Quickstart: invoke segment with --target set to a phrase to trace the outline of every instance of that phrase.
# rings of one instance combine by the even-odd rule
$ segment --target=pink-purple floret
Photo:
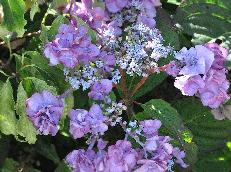
[[[87,35],[87,31],[86,27],[82,26],[75,28],[74,26],[70,25],[62,24],[59,29],[58,33],[54,41],[50,42],[45,45],[44,54],[50,61],[50,65],[55,66],[53,65],[62,64],[66,67],[69,68],[73,68],[77,66],[79,64],[85,64],[96,59],[96,58],[100,53],[100,52],[99,48],[95,45],[91,43],[91,38]]]
[[[57,135],[58,129],[58,125],[63,109],[63,102],[57,97],[53,95],[49,92],[48,91],[44,91],[42,92],[33,94],[26,102],[26,110],[29,118],[40,135],[46,135],[50,134],[53,136]]]

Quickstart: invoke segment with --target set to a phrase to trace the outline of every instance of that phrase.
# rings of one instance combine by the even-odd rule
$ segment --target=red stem
[[[126,76],[123,70],[121,68],[119,69],[122,80],[122,82],[121,89],[126,97],[127,97],[128,93],[126,81]]]
[[[145,82],[151,74],[155,72],[155,70],[154,69],[150,69],[145,77],[143,77],[137,85],[133,88],[131,92],[131,96],[133,96],[136,92]],[[160,71],[165,71],[168,66],[169,65],[165,65],[160,67],[157,69]]]

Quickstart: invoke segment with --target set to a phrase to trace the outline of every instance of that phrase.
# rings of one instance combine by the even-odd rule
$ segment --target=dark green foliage
[[[181,6],[177,10],[175,16],[174,14],[175,23],[180,24],[179,28],[182,28],[183,32],[193,36],[192,42],[195,44],[202,44],[212,40],[214,41],[219,38],[225,41],[226,46],[230,46],[230,41],[231,19],[231,15],[230,17],[231,9],[231,1],[227,0],[188,0],[181,4]]]
[[[205,154],[209,153],[214,150],[218,150],[223,148],[224,147],[226,143],[231,137],[231,131],[230,125],[231,127],[231,121],[227,120],[217,121],[219,120],[214,119],[214,118],[209,109],[203,106],[200,101],[195,98],[185,98],[185,99],[177,101],[177,102],[174,106],[178,111],[183,119],[185,126],[186,126],[190,129],[194,136],[194,140],[195,142],[198,146],[200,154]]]

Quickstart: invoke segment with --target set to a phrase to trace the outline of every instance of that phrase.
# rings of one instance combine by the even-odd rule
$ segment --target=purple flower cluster
[[[34,126],[37,130],[39,134],[46,135],[50,134],[53,136],[57,135],[58,129],[58,125],[63,109],[63,102],[57,97],[53,95],[49,92],[48,91],[44,91],[42,92],[33,94],[26,102],[26,108],[27,114]]]
[[[66,13],[70,11],[71,15],[76,16],[80,18],[84,21],[93,29],[100,33],[102,30],[105,24],[108,20],[109,19],[108,15],[105,10],[100,7],[95,7],[93,8],[92,4],[92,0],[82,0],[82,3],[76,2],[68,5],[64,11]],[[71,19],[74,20],[76,19]]]
[[[170,161],[175,159],[175,162],[185,168],[188,166],[181,160],[185,157],[185,153],[178,148],[174,148],[169,142],[171,139],[167,136],[158,136],[158,130],[161,126],[161,122],[158,120],[147,120],[141,122],[140,128],[146,140],[144,144],[135,137],[137,142],[140,144],[141,148],[136,149],[132,148],[132,144],[126,140],[118,140],[115,145],[112,145],[108,147],[107,151],[105,151],[106,143],[100,138],[97,146],[100,151],[96,152],[91,149],[86,150],[75,150],[68,154],[65,159],[67,163],[71,168],[73,172],[82,171],[86,170],[91,172],[129,172],[133,171],[138,172],[149,172],[147,171],[163,172],[167,171],[168,167]],[[130,132],[130,136],[133,137],[134,130],[133,132]]]
[[[104,79],[99,82],[94,83],[94,84],[91,89],[91,90],[88,94],[88,96],[95,100],[105,100],[106,96],[112,91],[112,81],[111,81],[107,79]]]
[[[104,132],[108,130],[108,126],[104,123],[107,119],[108,118],[104,116],[102,111],[99,105],[94,104],[90,109],[89,112],[83,109],[71,110],[69,114],[70,122],[70,129],[69,131],[70,133],[73,137],[75,139],[83,137],[84,135],[91,132],[91,133],[95,135],[99,134],[103,134]]]
[[[106,0],[105,3],[107,10],[111,13],[116,13],[120,12],[125,8],[130,9],[134,7],[139,10],[140,10],[140,14],[139,12],[137,20],[138,23],[142,23],[146,25],[151,28],[154,28],[156,24],[154,17],[156,16],[156,12],[155,7],[161,5],[160,0]],[[129,18],[131,17],[126,17]]]
[[[229,87],[229,83],[226,77],[227,72],[224,67],[224,62],[228,55],[228,50],[222,47],[215,43],[210,43],[203,45],[198,45],[188,50],[184,48],[176,54],[175,58],[176,60],[171,62],[168,67],[166,71],[169,74],[177,78],[174,84],[176,88],[180,89],[183,95],[191,96],[195,95],[199,96],[204,106],[208,106],[211,108],[218,108],[221,104],[226,102],[230,98],[227,92]]]
[[[50,42],[45,45],[44,53],[46,57],[50,60],[50,64],[52,65],[56,65],[60,63],[62,63],[65,67],[69,68],[73,68],[80,64],[85,64],[89,62],[90,61],[94,61],[97,56],[98,56],[100,52],[99,48],[95,45],[91,43],[91,39],[90,38],[87,34],[87,29],[83,26],[79,26],[81,27],[77,28],[71,25],[62,24],[59,29],[55,39],[54,41]]]
[[[81,172],[79,171],[88,172],[124,172],[131,171],[134,167],[138,158],[138,153],[133,149],[132,148],[131,143],[127,141],[120,140],[118,141],[117,141],[115,145],[109,146],[108,151],[108,152],[103,151],[105,150],[100,150],[96,153],[95,151],[91,150],[75,150],[68,154],[66,158],[66,160],[67,164],[71,167],[73,172]]]

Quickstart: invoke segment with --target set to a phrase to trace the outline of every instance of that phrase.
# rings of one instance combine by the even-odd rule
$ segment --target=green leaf
[[[89,107],[89,100],[88,93],[87,91],[83,91],[80,89],[77,90],[73,93],[74,97],[74,107],[80,109],[90,108]],[[81,100],[80,98],[81,96]]]
[[[32,21],[33,20],[36,13],[40,12],[40,10],[39,5],[37,0],[32,0],[32,4],[30,12],[30,20]]]
[[[60,130],[61,130],[63,129],[65,124],[65,120],[67,117],[69,112],[74,106],[74,98],[73,94],[70,94],[69,96],[65,98],[65,104],[63,113],[59,124]]]
[[[180,5],[182,1],[183,0],[167,0],[167,3],[178,5]]]
[[[28,56],[31,57],[31,64],[35,64],[42,77],[41,79],[45,80],[46,81],[50,84],[52,83],[58,88],[60,92],[62,92],[67,89],[69,85],[65,82],[65,78],[63,74],[63,70],[55,66],[53,67],[49,66],[48,61],[46,58],[37,52],[32,51],[27,53]]]
[[[206,156],[200,159],[199,160],[195,165],[194,169],[193,167],[193,172],[229,172],[231,171],[231,154],[230,150],[225,149],[225,150],[220,151],[218,152],[214,152],[207,154],[206,155]]]
[[[11,134],[15,135],[16,133],[16,122],[15,109],[15,105],[13,97],[13,92],[10,81],[8,79],[2,86],[0,93],[0,131],[6,135],[10,135]]]
[[[231,28],[231,16],[230,18],[231,10],[231,1],[223,0],[187,0],[178,8],[175,16],[174,17],[175,21],[184,33],[194,36],[192,42],[195,44],[201,44],[205,43],[209,41],[213,41],[218,38],[222,38],[228,40],[231,34],[230,32]]]
[[[1,168],[4,162],[6,157],[7,157],[10,147],[10,142],[9,138],[5,137],[6,136],[1,136],[0,141],[0,156],[1,154],[0,159],[0,168]]]
[[[40,172],[42,171],[32,168],[25,168],[24,167],[23,172]]]
[[[19,117],[19,119],[17,123],[17,134],[18,134],[23,137],[24,137],[26,141],[30,144],[34,144],[35,143],[37,139],[36,138],[37,133],[33,125],[29,119],[28,118],[26,114],[26,105],[25,105],[27,98],[27,94],[24,89],[22,83],[23,82],[21,82],[18,88],[17,98],[16,111]]]
[[[51,86],[50,86],[44,81],[40,79],[32,77],[28,77],[23,80],[23,86],[25,90],[29,96],[30,97],[33,93],[37,92],[41,92],[45,90],[46,90],[54,94],[55,95],[57,95],[57,92],[55,87]]]
[[[13,159],[7,158],[4,163],[3,168],[2,166],[1,172],[14,172],[18,171],[17,166],[19,165],[18,162],[14,161]]]
[[[25,167],[20,164],[16,161],[10,158],[7,158],[4,163],[3,168],[2,166],[1,172],[17,172],[21,171],[21,170],[18,169],[22,169],[22,171],[22,172],[42,172],[36,169]]]
[[[157,11],[157,17],[156,19],[157,23],[157,27],[161,32],[162,35],[164,39],[164,44],[166,45],[170,45],[174,47],[175,49],[179,49],[180,47],[179,35],[178,34],[175,28],[171,18],[167,11],[162,8],[158,8]]]
[[[56,164],[59,164],[60,162],[60,160],[55,148],[55,146],[49,142],[41,139],[40,138],[36,144],[36,151],[43,156],[48,159],[52,161]]]
[[[71,172],[71,171],[67,164],[63,161],[61,161],[58,166],[55,170],[55,172]]]
[[[177,111],[168,103],[163,100],[159,99],[153,99],[148,102],[142,105],[142,107],[144,111],[135,115],[136,120],[153,119],[159,119],[162,123],[163,124],[162,128],[162,132],[165,134],[170,136],[175,139],[176,143],[175,144],[182,147],[186,152],[186,162],[191,165],[195,163],[197,159],[197,147],[193,142],[193,137],[189,129],[185,127],[181,118]]]
[[[48,38],[48,32],[49,28],[43,24],[41,24],[41,33],[39,37],[42,42],[45,43],[48,41],[49,41]]]
[[[158,74],[151,74],[145,82],[136,92],[133,97],[135,98],[133,99],[137,99],[144,95],[153,89],[165,80],[167,76],[165,73],[162,72]],[[131,89],[132,88],[143,78],[141,77],[131,77],[127,75],[128,77],[127,76],[128,85],[132,84],[131,85]]]
[[[223,148],[230,137],[230,131],[231,121],[229,120],[225,120],[219,121],[215,119],[211,113],[211,110],[208,108],[203,106],[201,102],[195,98],[185,98],[185,99],[177,101],[175,105],[174,105],[182,117],[185,125],[190,129],[193,134],[195,143],[196,143],[199,149],[199,153],[202,154],[206,154],[214,150],[218,150]]]
[[[4,13],[3,24],[8,30],[12,32],[16,32],[17,33],[19,37],[23,36],[24,32],[25,32],[24,27],[26,25],[26,21],[24,18],[25,8],[25,4],[23,0],[0,0],[0,4],[2,4]]]
[[[51,4],[51,8],[55,9],[58,10],[56,9],[61,10],[66,7],[69,2],[70,4],[70,0],[53,0]]]

